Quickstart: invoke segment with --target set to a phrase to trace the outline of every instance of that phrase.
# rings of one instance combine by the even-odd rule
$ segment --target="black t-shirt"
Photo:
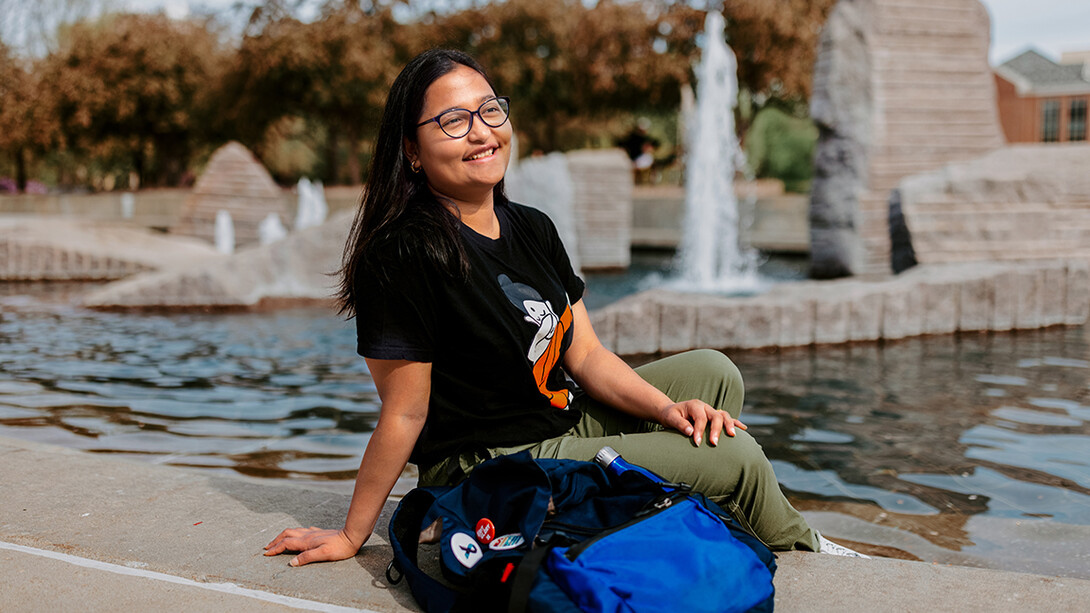
[[[393,283],[379,284],[374,270],[362,269],[356,280],[358,351],[362,356],[379,359],[400,359],[432,363],[432,378],[428,417],[410,460],[424,466],[465,451],[535,442],[564,433],[580,419],[578,411],[569,409],[573,386],[561,369],[562,357],[572,340],[572,305],[581,299],[585,284],[574,272],[552,221],[542,212],[522,205],[497,201],[495,208],[501,235],[494,241],[461,224],[461,236],[470,266],[468,281],[437,272],[433,267],[420,264],[419,253],[396,259],[386,273]]]

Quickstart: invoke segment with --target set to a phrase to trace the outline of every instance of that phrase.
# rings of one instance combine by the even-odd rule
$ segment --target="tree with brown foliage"
[[[526,149],[566,149],[607,144],[631,127],[635,115],[669,116],[677,110],[680,86],[692,81],[705,14],[699,2],[667,0],[601,0],[590,8],[580,0],[483,0],[456,11],[424,12],[424,0],[404,0],[395,6],[418,16],[408,24],[394,19],[394,3],[381,0],[327,0],[316,19],[306,23],[297,17],[298,0],[269,0],[257,5],[236,51],[223,52],[207,22],[173,21],[162,16],[121,15],[86,21],[61,29],[53,52],[31,72],[13,72],[8,59],[1,69],[11,74],[1,83],[0,148],[6,156],[32,156],[54,141],[63,159],[115,174],[135,169],[146,184],[175,184],[195,155],[235,137],[266,158],[287,130],[306,144],[307,163],[278,177],[289,182],[316,158],[326,182],[358,182],[389,84],[410,57],[430,46],[448,46],[470,52],[488,68],[502,94],[511,95],[515,120]],[[728,40],[737,55],[742,99],[755,102],[739,123],[742,128],[762,105],[776,105],[797,115],[805,110],[818,34],[834,0],[732,0],[709,0],[705,6],[725,12]],[[66,6],[89,7],[101,0],[49,0]]]
[[[362,144],[373,135],[389,85],[407,58],[407,28],[395,22],[389,9],[365,10],[357,2],[328,3],[319,18],[310,23],[301,22],[287,12],[265,9],[255,14],[255,21],[244,38],[227,80],[226,93],[237,102],[233,115],[240,138],[260,154],[267,130],[285,116],[302,117],[310,124],[324,127],[325,181],[362,181]],[[345,172],[341,172],[339,156],[342,141],[347,150]]]
[[[215,109],[213,95],[221,62],[218,39],[200,22],[171,20],[161,15],[124,14],[109,16],[94,22],[78,23],[62,33],[59,50],[46,58],[41,69],[41,85],[59,122],[63,146],[78,155],[96,158],[120,171],[119,166],[137,173],[143,185],[177,185],[190,165],[194,150],[206,141],[207,129]]]
[[[17,191],[25,191],[28,179],[28,166],[32,155],[43,153],[55,138],[56,122],[41,98],[35,71],[27,68],[28,62],[15,57],[6,46],[0,43],[0,152],[9,157],[14,171]]]
[[[739,84],[761,104],[767,102],[797,113],[804,111],[811,92],[811,83],[820,32],[836,0],[733,0],[723,3],[722,9],[727,22],[727,40],[737,56]]]
[[[705,11],[689,4],[660,0],[619,1],[602,0],[589,9],[579,0],[498,0],[435,18],[424,34],[430,44],[453,46],[476,56],[489,70],[499,87],[510,94],[521,132],[528,136],[533,146],[548,149],[562,148],[602,128],[602,120],[615,115],[655,111],[670,112],[677,108],[680,85],[693,82],[692,65],[701,57],[698,41],[703,32]],[[728,40],[737,55],[740,88],[758,105],[773,104],[797,111],[806,107],[819,32],[835,0],[737,0],[725,3],[711,1],[703,8],[725,12]]]
[[[480,59],[502,92],[510,96],[520,132],[529,139],[531,147],[551,150],[584,143],[596,130],[596,123],[619,112],[676,108],[680,84],[690,81],[690,60],[695,49],[691,35],[702,14],[685,6],[652,1],[625,4],[603,0],[590,9],[578,0],[504,0],[437,17],[424,34],[431,44],[459,48]]]

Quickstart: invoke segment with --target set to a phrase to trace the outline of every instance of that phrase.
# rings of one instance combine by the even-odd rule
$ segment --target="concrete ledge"
[[[383,573],[391,555],[384,533],[393,502],[389,502],[372,539],[353,560],[295,568],[288,567],[289,556],[264,558],[261,547],[283,528],[302,525],[341,526],[351,495],[342,487],[307,487],[134,462],[0,437],[0,456],[5,468],[0,475],[0,542],[66,555],[61,560],[0,545],[0,580],[5,586],[4,611],[149,609],[185,607],[204,611],[315,610],[418,611],[406,586],[388,587]],[[777,611],[874,611],[880,594],[882,609],[982,611],[1005,610],[1033,611],[1078,610],[1090,597],[1090,581],[884,559],[860,560],[797,552],[780,553],[776,605]],[[109,564],[93,568],[71,562],[80,558]],[[157,572],[187,581],[179,583],[148,576]],[[240,589],[224,592],[214,588],[230,584]]]
[[[263,557],[263,546],[284,528],[300,526],[342,526],[350,498],[349,492],[314,488],[145,464],[47,446],[0,438],[0,457],[5,467],[0,482],[5,493],[0,499],[0,541],[58,552],[131,568],[163,573],[204,583],[232,583],[243,588],[336,605],[376,611],[417,610],[407,589],[390,589],[383,576],[391,555],[385,536],[388,517],[395,503],[388,503],[376,533],[353,560],[296,568],[288,567],[289,556]],[[63,603],[60,594],[79,573],[73,568],[55,567],[52,575],[36,576],[33,589],[4,551],[0,550],[2,582],[24,584],[26,602],[5,601],[4,610],[57,610],[47,602]],[[168,586],[158,581],[134,578],[125,583],[132,602],[147,603],[133,610],[147,610]],[[113,607],[95,605],[94,610],[108,610]],[[118,594],[102,595],[108,602]]]

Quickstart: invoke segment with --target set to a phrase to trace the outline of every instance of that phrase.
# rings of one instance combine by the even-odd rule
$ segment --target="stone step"
[[[876,53],[872,59],[872,66],[880,70],[890,68],[897,69],[898,74],[909,73],[935,73],[939,75],[959,74],[970,75],[975,79],[981,78],[980,67],[987,66],[986,56],[982,56],[979,61],[968,61],[962,56],[941,57],[936,55],[927,55],[923,56],[913,51],[884,49],[881,53]]]
[[[992,262],[1015,261],[1022,258],[1022,253],[1014,254],[1008,250],[996,248],[975,250],[961,249],[959,245],[937,245],[929,248],[928,259],[929,264],[956,264],[975,261],[982,262]],[[1055,256],[1056,250],[1046,245],[1040,245],[1025,249],[1025,253],[1036,259],[1047,259]],[[1084,243],[1075,248],[1070,249],[1067,253],[1074,257],[1090,259],[1090,248],[1083,247]]]
[[[168,268],[183,262],[209,262],[220,258],[212,246],[193,239],[170,237],[134,225],[54,217],[30,217],[10,216],[0,218],[0,281],[95,281],[119,279],[137,273]]]
[[[938,85],[933,87],[917,84],[913,88],[911,83],[894,82],[886,81],[881,89],[875,93],[873,100],[875,104],[898,106],[935,104],[938,109],[941,105],[956,102],[961,103],[962,108],[975,108],[989,110],[994,108],[994,95],[985,89],[969,88],[956,86],[957,96],[949,96],[950,87],[943,85]]]
[[[876,6],[880,8],[879,19],[884,20],[897,21],[923,25],[930,24],[938,24],[943,25],[952,21],[973,23],[979,17],[981,12],[979,8],[963,3],[959,5],[955,3],[939,2],[930,6],[913,2],[898,2],[890,3],[876,2]],[[926,7],[926,12],[920,10]]]
[[[1010,226],[1015,227],[1024,219],[1047,215],[1066,228],[1075,228],[1090,227],[1090,216],[1086,215],[1090,207],[1090,202],[1085,202],[1080,206],[1074,206],[1070,203],[1063,204],[1006,202],[987,200],[971,202],[953,196],[945,198],[922,200],[914,199],[912,203],[913,212],[931,219],[942,219],[931,223],[950,223],[962,220],[989,226]]]
[[[892,161],[909,161],[915,159],[932,158],[939,156],[946,158],[965,159],[975,157],[988,150],[980,146],[964,146],[945,144],[934,139],[923,139],[927,142],[895,144],[891,144],[874,148],[874,156],[882,158],[874,161],[877,165]],[[872,171],[872,185],[876,187],[880,186],[887,189],[892,189],[905,175],[900,172],[891,172],[887,174],[883,172]],[[893,184],[888,183],[892,177]]]
[[[910,10],[918,13],[923,9],[932,14],[980,6],[975,0],[914,0],[910,1],[902,0],[871,0],[874,6],[885,12],[890,12],[900,10]]]
[[[928,114],[943,113],[942,118],[954,113],[962,113],[982,119],[987,118],[995,118],[997,114],[994,110],[984,107],[967,105],[965,100],[944,98],[940,99],[908,98],[885,96],[877,96],[874,100],[875,106],[884,110],[887,115],[896,112],[906,112],[913,111]],[[980,101],[992,100],[990,96],[979,96]]]
[[[1090,200],[1066,199],[1062,202],[1050,202],[1026,200],[1018,200],[1018,194],[990,193],[986,192],[973,194],[927,194],[913,199],[913,208],[918,211],[933,214],[960,214],[977,215],[991,213],[1017,213],[1028,212],[1056,214],[1063,211],[1070,211],[1071,222],[1089,223],[1083,218],[1086,210],[1090,208]]]
[[[988,134],[982,129],[973,131],[972,125],[952,125],[950,130],[940,130],[927,122],[902,120],[903,121],[890,121],[887,125],[889,138],[885,139],[884,145],[875,155],[887,158],[908,159],[930,155],[929,150],[960,150],[972,153],[985,153],[996,146],[994,135]],[[924,145],[928,149],[921,151],[919,145]],[[879,158],[874,161],[880,164],[883,160]]]
[[[899,19],[892,16],[880,15],[876,18],[874,32],[877,46],[882,46],[883,41],[898,38],[929,39],[939,39],[955,37],[980,40],[980,33],[975,24],[938,19],[915,18],[911,20]]]

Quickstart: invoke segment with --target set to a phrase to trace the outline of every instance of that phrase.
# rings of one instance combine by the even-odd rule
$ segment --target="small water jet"
[[[321,225],[328,215],[328,206],[324,194],[324,188],[321,181],[312,182],[303,176],[298,183],[298,205],[294,228],[297,231],[310,227]]]
[[[281,240],[286,237],[288,233],[277,213],[269,213],[259,224],[258,228],[259,244],[266,245]]]
[[[737,139],[733,112],[738,94],[735,56],[724,40],[724,19],[719,12],[709,12],[705,21],[705,46],[697,73],[696,111],[690,129],[691,151],[687,165],[686,192],[682,240],[675,266],[679,274],[665,286],[677,290],[722,293],[748,293],[760,290],[768,284],[757,276],[758,252],[740,245],[739,208],[733,185],[735,173],[745,162]]]
[[[217,251],[224,254],[232,254],[235,249],[235,233],[234,226],[231,214],[225,210],[220,210],[216,213],[214,225],[214,243]]]
[[[135,204],[135,196],[130,192],[126,192],[121,195],[120,204],[121,202],[121,215],[123,219],[132,219],[134,214]]]

